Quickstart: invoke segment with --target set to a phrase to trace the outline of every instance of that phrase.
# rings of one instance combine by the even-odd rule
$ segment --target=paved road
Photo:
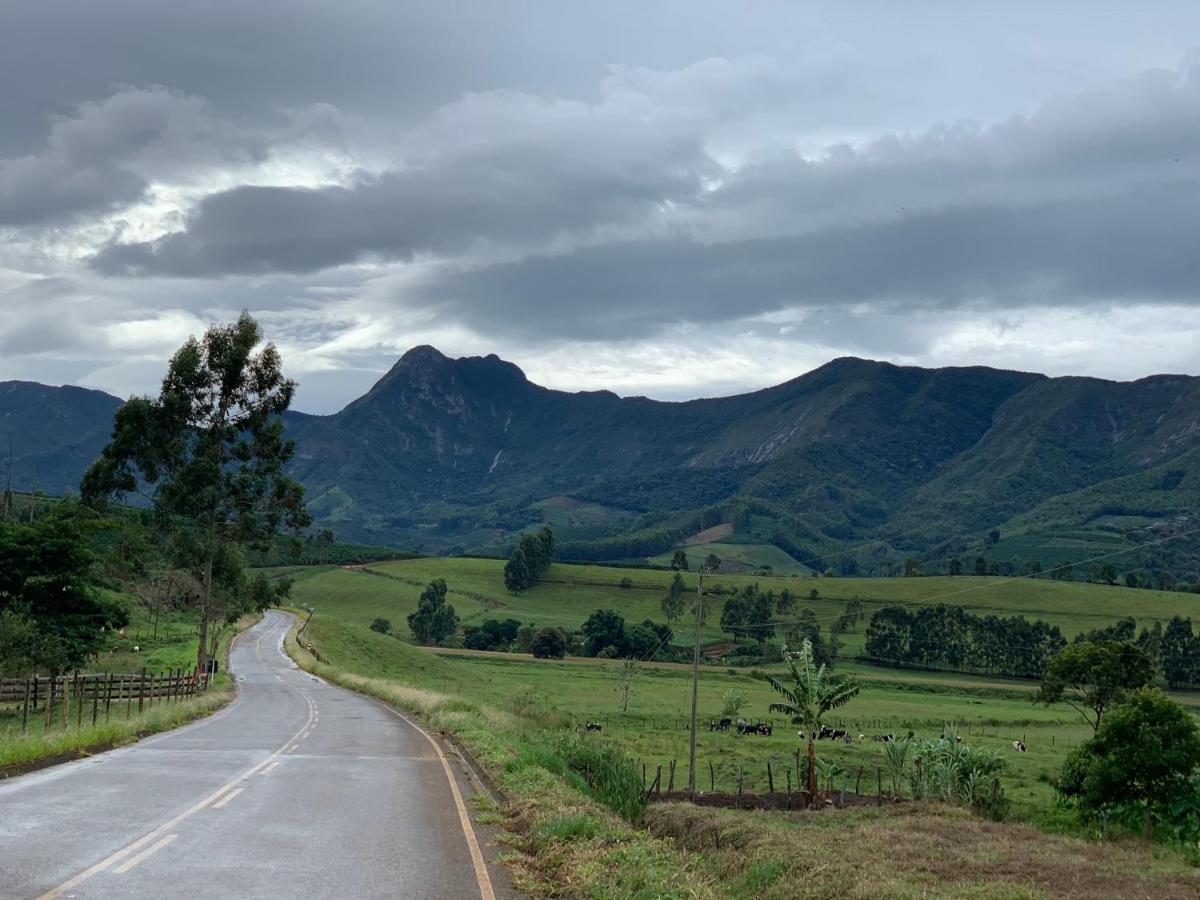
[[[478,839],[461,809],[460,796],[470,791],[456,766],[447,763],[425,735],[379,704],[319,680],[295,667],[280,648],[291,618],[273,611],[236,642],[230,665],[239,678],[240,698],[214,717],[106,754],[0,782],[0,897],[163,897],[489,898],[491,887]]]

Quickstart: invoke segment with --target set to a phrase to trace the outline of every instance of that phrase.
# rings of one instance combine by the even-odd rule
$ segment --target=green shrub
[[[616,746],[572,732],[550,736],[550,744],[571,770],[580,775],[587,786],[587,793],[629,821],[636,820],[646,808],[641,776],[634,761]]]

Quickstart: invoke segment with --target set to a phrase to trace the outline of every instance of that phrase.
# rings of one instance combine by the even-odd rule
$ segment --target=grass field
[[[1034,707],[1024,691],[978,680],[969,685],[944,685],[928,677],[871,683],[841,718],[850,729],[940,733],[943,721],[957,720],[965,741],[1005,753],[1004,787],[1013,804],[1011,819],[1040,827],[985,822],[959,809],[917,803],[818,813],[763,814],[671,804],[651,805],[634,830],[563,786],[585,787],[553,746],[582,721],[601,721],[604,732],[586,739],[599,745],[617,745],[650,768],[678,759],[676,787],[686,783],[688,672],[680,666],[647,667],[639,678],[626,714],[603,662],[537,661],[512,655],[419,650],[395,638],[377,634],[340,614],[350,606],[326,603],[305,632],[327,664],[305,663],[313,671],[417,712],[432,725],[455,734],[478,756],[511,798],[507,815],[493,819],[509,828],[519,887],[539,895],[613,897],[878,897],[1192,896],[1200,884],[1183,851],[1126,839],[1100,844],[1045,832],[1074,828],[1068,817],[1053,805],[1050,783],[1068,746],[1087,736],[1088,728],[1069,709]],[[791,728],[779,727],[771,738],[699,732],[699,787],[707,790],[711,762],[718,789],[763,790],[769,759],[781,789],[799,743]],[[722,693],[731,688],[749,693],[748,718],[768,718],[769,689],[749,673],[706,668],[701,677],[701,716],[715,716]],[[854,778],[862,765],[866,792],[874,793],[880,745],[821,742],[819,754],[842,762]],[[1031,752],[1016,755],[1009,742],[1023,737]]]
[[[404,617],[415,608],[420,591],[431,578],[445,578],[457,613],[467,625],[492,616],[577,630],[595,608],[614,608],[629,621],[663,618],[658,603],[673,572],[555,564],[543,583],[517,596],[504,590],[500,560],[428,558],[351,568],[296,570],[293,600],[350,625],[366,628],[376,616],[389,619],[400,638],[408,636]],[[1022,818],[1044,818],[1053,801],[1050,780],[1058,773],[1067,750],[1089,735],[1089,728],[1069,706],[1046,708],[1032,704],[1034,682],[876,667],[846,660],[841,669],[861,675],[868,688],[836,721],[856,735],[915,732],[927,736],[941,732],[944,723],[958,723],[964,739],[1007,755],[1006,788]],[[617,667],[583,659],[550,663],[516,655],[446,651],[448,664],[431,668],[445,692],[471,691],[490,703],[503,704],[524,692],[575,721],[594,720],[652,770],[658,765],[685,764],[690,681],[687,666],[644,666],[627,713],[622,713],[610,670]],[[883,604],[957,603],[979,613],[1016,614],[1052,621],[1068,636],[1132,615],[1144,622],[1192,613],[1200,600],[1196,595],[1034,579],[947,577],[877,579],[719,576],[710,583],[726,591],[751,582],[779,591],[786,587],[802,598],[796,608],[812,608],[825,623],[840,615],[849,597],[861,597],[869,613]],[[770,738],[703,732],[699,740],[699,782],[709,783],[709,762],[720,787],[730,788],[740,779],[746,790],[765,788],[767,760],[776,771],[790,766],[797,744],[795,733],[767,709],[774,695],[756,671],[705,666],[701,687],[701,716],[717,717],[722,693],[731,689],[747,692],[746,718],[773,720],[777,730]],[[870,784],[882,759],[879,744],[869,741],[851,746],[826,743],[821,751]],[[847,655],[861,650],[865,621],[843,636]],[[715,607],[703,632],[705,640],[719,640],[720,598],[714,598]],[[1029,748],[1027,755],[1012,752],[1013,740],[1022,740]],[[679,628],[676,641],[686,642],[688,629]],[[633,579],[633,588],[620,588],[623,577]]]
[[[489,559],[423,558],[349,568],[284,569],[296,580],[292,598],[297,605],[309,605],[366,626],[376,617],[388,618],[399,633],[406,634],[405,617],[415,610],[421,589],[435,577],[447,580],[451,601],[464,624],[476,624],[486,618],[514,618],[526,624],[560,626],[575,631],[598,607],[615,609],[629,622],[663,619],[660,601],[674,573],[661,570],[554,564],[541,584],[519,595],[509,594],[502,584],[503,561]],[[1059,626],[1068,639],[1081,631],[1102,627],[1130,614],[1146,625],[1178,615],[1200,617],[1200,595],[1041,579],[967,576],[912,578],[831,578],[719,574],[706,581],[706,590],[731,591],[750,582],[777,593],[787,589],[800,598],[795,609],[811,608],[823,624],[836,620],[851,597],[862,599],[867,617],[882,605],[899,604],[911,607],[942,602],[965,607],[977,614],[1020,615]],[[702,634],[705,642],[727,639],[719,627],[721,597],[712,597],[713,608]],[[846,656],[862,653],[863,626],[844,635]],[[690,632],[677,627],[676,643],[686,643]],[[683,573],[690,590],[696,589],[696,573]],[[622,578],[632,579],[632,588],[619,588]]]

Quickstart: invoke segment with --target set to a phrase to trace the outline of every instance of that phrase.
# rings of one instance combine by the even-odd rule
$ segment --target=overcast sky
[[[925,365],[979,364],[1125,379],[1161,372],[1200,372],[1200,3],[1178,2],[709,2],[388,2],[363,0],[211,3],[41,0],[0,5],[0,376],[85,385],[122,395],[156,390],[166,356],[188,336],[247,307],[259,317],[300,384],[299,409],[331,413],[364,391],[409,347],[429,342],[449,355],[498,353],[544,385],[673,399],[729,393],[783,381],[843,354]]]

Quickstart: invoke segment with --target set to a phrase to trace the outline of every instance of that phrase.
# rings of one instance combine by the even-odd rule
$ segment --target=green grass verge
[[[109,719],[92,726],[90,704],[85,704],[82,726],[74,726],[75,709],[69,711],[69,724],[64,727],[58,713],[48,728],[40,712],[31,714],[27,734],[21,734],[19,706],[0,707],[0,771],[22,771],[43,762],[60,762],[134,742],[145,736],[179,727],[218,710],[234,698],[234,683],[221,671],[208,691],[195,697],[171,703],[158,701],[139,713],[118,702],[112,705]],[[190,650],[189,660],[194,665],[196,650],[195,625],[175,616],[170,624],[160,622],[160,659],[175,659]],[[110,656],[101,656],[94,671],[138,671],[127,664],[126,654],[138,661],[148,660],[146,655],[118,650]],[[227,669],[229,647],[234,636],[257,621],[258,617],[245,617],[222,647],[221,670]],[[185,667],[180,661],[157,670]]]

